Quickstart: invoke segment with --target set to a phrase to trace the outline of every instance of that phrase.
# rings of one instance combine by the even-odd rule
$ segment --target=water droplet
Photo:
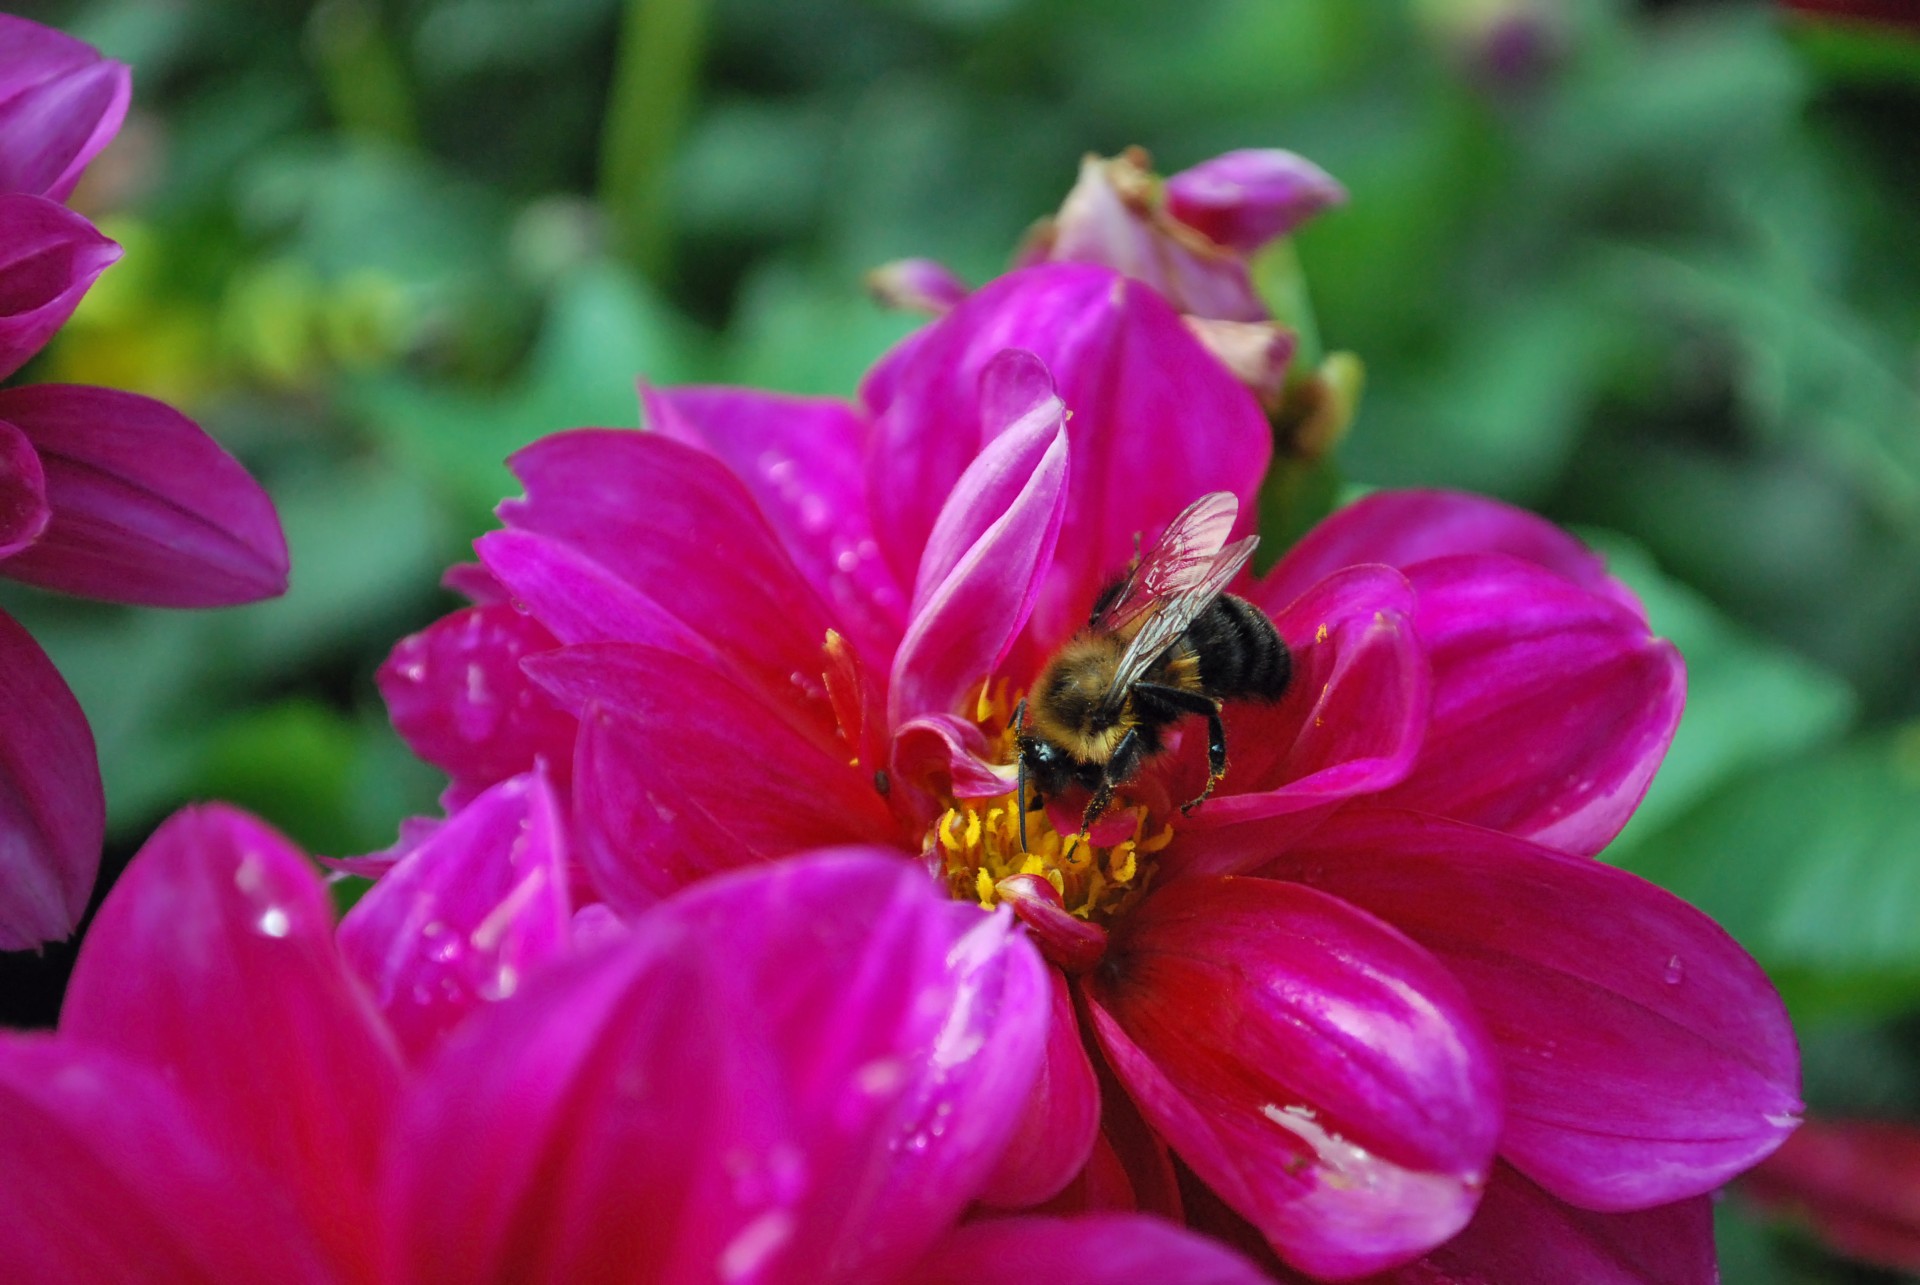
[[[1676,954],[1669,958],[1663,974],[1663,981],[1670,985],[1677,985],[1683,980],[1684,968],[1681,958]]]
[[[276,906],[265,909],[258,922],[259,930],[270,938],[285,938],[290,928],[290,919],[285,909]]]

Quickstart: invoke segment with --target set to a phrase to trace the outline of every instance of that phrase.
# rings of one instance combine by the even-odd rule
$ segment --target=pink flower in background
[[[160,402],[125,392],[60,385],[0,388],[0,575],[47,589],[117,602],[176,607],[226,606],[276,595],[286,588],[287,551],[272,502],[244,468],[193,422]],[[86,164],[112,137],[124,116],[130,90],[129,70],[78,41],[20,18],[0,15],[0,380],[14,374],[54,335],[120,248],[62,204]],[[90,732],[80,709],[40,648],[13,621],[0,620],[0,794],[0,949],[19,949],[66,936],[80,919],[93,885],[104,828],[104,801]]]
[[[1212,1243],[1150,1217],[1023,1218],[955,1226],[1010,1137],[1046,1038],[1045,969],[1005,916],[988,918],[944,900],[907,865],[869,853],[829,854],[715,882],[634,919],[619,939],[568,952],[514,997],[488,1007],[431,1061],[409,1070],[385,1022],[335,948],[328,897],[303,856],[245,814],[212,806],[179,814],[157,832],[110,895],[83,947],[57,1035],[0,1035],[0,1189],[14,1215],[0,1229],[0,1275],[15,1281],[128,1279],[209,1282],[750,1280],[759,1282],[1026,1281],[1042,1262],[1060,1282],[1184,1281],[1253,1285],[1262,1274]]]
[[[1741,1183],[1741,1190],[1770,1209],[1801,1218],[1838,1253],[1900,1271],[1920,1271],[1920,1126],[1889,1120],[1815,1118],[1809,1119],[1780,1149]]]
[[[590,430],[546,438],[512,461],[526,488],[463,580],[485,600],[399,646],[381,678],[402,735],[451,773],[450,807],[540,763],[570,766],[571,841],[590,894],[626,918],[706,877],[832,844],[889,845],[969,903],[1011,904],[1051,963],[1054,1026],[1013,1147],[983,1198],[1006,1208],[1063,1199],[1180,1212],[1168,1149],[1290,1265],[1326,1279],[1394,1269],[1469,1231],[1417,1271],[1513,1253],[1543,1225],[1595,1241],[1665,1238],[1670,1262],[1712,1262],[1702,1196],[1777,1146],[1797,1113],[1797,1057],[1783,1008],[1756,965],[1706,918],[1646,882],[1589,859],[1625,824],[1667,748],[1684,696],[1680,660],[1592,553],[1544,521],[1488,501],[1436,492],[1382,493],[1339,512],[1241,593],[1270,613],[1293,654],[1293,685],[1274,706],[1228,705],[1229,772],[1219,794],[1189,818],[1177,809],[1206,776],[1200,741],[1188,733],[1131,786],[1086,840],[1071,807],[1032,816],[1024,849],[1011,793],[1009,715],[1043,663],[1084,620],[1103,582],[1199,494],[1237,496],[1243,533],[1271,448],[1256,399],[1198,344],[1163,298],[1105,267],[1054,263],[1015,272],[971,296],[876,367],[856,405],[721,389],[649,391],[649,433]]]

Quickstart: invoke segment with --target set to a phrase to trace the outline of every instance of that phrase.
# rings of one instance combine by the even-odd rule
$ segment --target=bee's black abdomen
[[[1199,659],[1201,684],[1209,694],[1222,699],[1249,698],[1276,699],[1285,691],[1291,668],[1289,652],[1270,619],[1258,608],[1238,597],[1223,594],[1207,607],[1187,631],[1186,638]]]

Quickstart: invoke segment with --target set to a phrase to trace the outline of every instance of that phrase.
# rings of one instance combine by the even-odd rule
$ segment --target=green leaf
[[[1635,591],[1646,606],[1654,631],[1677,644],[1689,670],[1687,703],[1680,727],[1660,772],[1629,825],[1608,849],[1609,859],[1620,860],[1718,784],[1750,768],[1801,754],[1841,733],[1854,716],[1855,699],[1845,681],[1791,652],[1750,633],[1721,614],[1707,599],[1680,582],[1664,576],[1644,549],[1614,533],[1588,532],[1585,538],[1607,556],[1609,569]]]
[[[1911,729],[1902,735],[1857,740],[1752,771],[1726,784],[1674,824],[1643,840],[1631,854],[1629,867],[1670,889],[1718,920],[1767,968],[1800,1017],[1850,1010],[1894,1011],[1920,999],[1920,769],[1920,735]]]
[[[638,422],[637,377],[668,385],[695,376],[697,352],[686,326],[624,270],[606,263],[587,263],[565,278],[551,300],[545,324],[522,378],[507,392],[488,395],[462,387],[430,385],[400,374],[375,375],[344,386],[346,399],[414,472],[435,479],[467,513],[481,514],[518,489],[504,465],[508,455],[543,435],[579,426],[631,426]]]

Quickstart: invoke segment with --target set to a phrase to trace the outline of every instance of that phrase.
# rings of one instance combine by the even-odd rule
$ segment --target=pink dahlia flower
[[[1782,1005],[1756,964],[1709,920],[1658,888],[1591,859],[1628,819],[1666,749],[1684,698],[1680,659],[1594,554],[1546,522],[1490,501],[1436,492],[1379,493],[1337,514],[1240,593],[1271,616],[1292,653],[1293,683],[1276,704],[1226,706],[1230,769],[1211,801],[1185,816],[1207,773],[1203,737],[1183,728],[1086,836],[1073,805],[1030,814],[1022,845],[1008,719],[1043,664],[1084,622],[1101,586],[1199,494],[1239,497],[1241,534],[1271,448],[1256,401],[1198,346],[1160,297],[1099,266],[1042,265],[999,280],[908,342],[869,378],[860,406],[723,389],[649,391],[650,432],[583,430],[536,442],[511,462],[525,486],[462,579],[484,600],[399,645],[381,676],[398,728],[451,776],[450,807],[542,762],[566,779],[575,855],[588,889],[623,918],[710,876],[833,844],[888,845],[965,903],[1011,905],[1054,968],[1045,1071],[1024,1091],[1021,1130],[983,1199],[1010,1208],[1047,1200],[1180,1210],[1170,1154],[1296,1269],[1335,1280],[1396,1268],[1432,1251],[1494,1262],[1549,1225],[1596,1243],[1665,1237],[1670,1261],[1712,1264],[1702,1196],[1779,1145],[1799,1111],[1797,1054]]]
[[[511,999],[492,1005],[423,1067],[408,1069],[386,1024],[336,947],[327,895],[302,854],[245,814],[212,806],[182,813],[161,827],[110,895],[82,949],[57,1035],[0,1035],[0,1189],[12,1214],[0,1228],[0,1275],[9,1281],[326,1282],[748,1282],[1027,1281],[1040,1263],[1060,1282],[1190,1281],[1252,1285],[1263,1276],[1222,1248],[1160,1220],[1128,1215],[1014,1219],[956,1227],[1018,1122],[1005,1108],[1037,1074],[1046,1033],[1045,966],[1005,915],[987,918],[949,903],[904,863],[866,852],[823,855],[715,882],[633,919],[618,939],[570,951]]]
[[[1742,1182],[1742,1190],[1770,1208],[1806,1220],[1822,1239],[1840,1253],[1895,1270],[1920,1272],[1920,1127],[1888,1120],[1815,1118],[1808,1120],[1780,1149]]]
[[[223,606],[276,595],[286,588],[287,550],[272,502],[242,466],[188,418],[152,399],[106,389],[42,385],[0,388],[0,575],[52,590],[118,602],[177,607]],[[87,162],[110,140],[127,110],[129,70],[78,41],[20,18],[0,14],[0,380],[16,373],[66,321],[96,277],[119,257],[119,247],[62,204]],[[24,630],[0,614],[0,945],[15,950],[68,935],[85,909],[97,869],[106,812],[92,740],[80,709],[46,657]]]

